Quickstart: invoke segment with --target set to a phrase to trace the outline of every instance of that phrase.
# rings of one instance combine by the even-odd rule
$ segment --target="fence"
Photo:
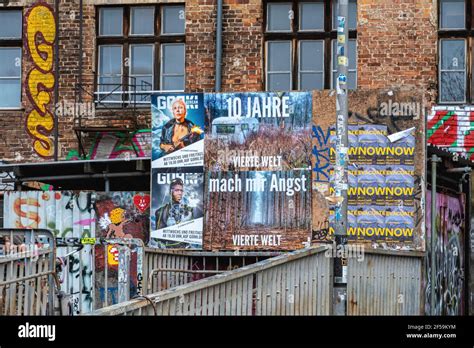
[[[31,230],[12,229],[8,230],[0,230],[0,315],[52,315],[54,311],[55,240],[51,232],[47,230]]]
[[[322,315],[331,313],[333,280],[332,267],[333,260],[325,255],[326,247],[321,246],[285,254],[234,270],[149,295],[142,299],[137,299],[98,310],[91,313],[93,315]]]
[[[141,296],[144,292],[144,275],[143,271],[144,259],[144,245],[142,240],[134,238],[127,239],[79,238],[57,238],[58,249],[63,248],[73,249],[74,250],[57,260],[61,262],[58,271],[58,291],[66,304],[62,306],[60,314],[65,315],[70,314],[75,315],[89,312],[95,309],[126,301],[135,296]],[[76,272],[79,284],[78,293],[84,298],[79,298],[74,290],[63,283],[62,272],[67,276]],[[85,275],[90,273],[92,282],[85,282]],[[74,257],[74,253],[83,253],[78,257]],[[84,262],[92,267],[89,271]],[[84,303],[88,304],[85,308]]]
[[[424,253],[418,252],[389,251],[377,250],[365,250],[364,259],[360,260],[353,258],[348,258],[347,309],[347,315],[421,315],[423,310],[422,291],[422,270]]]
[[[150,294],[188,283],[194,281],[210,276],[245,266],[272,257],[278,256],[282,252],[234,252],[230,251],[220,252],[215,252],[184,250],[167,250],[163,249],[145,248],[144,280],[146,292],[144,293]]]

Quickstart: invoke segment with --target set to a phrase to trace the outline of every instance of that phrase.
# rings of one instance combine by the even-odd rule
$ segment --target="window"
[[[337,69],[335,62],[337,55],[336,49],[337,29],[336,23],[338,0],[333,0],[294,1],[265,1],[265,48],[266,52],[265,61],[265,82],[267,90],[306,90],[335,88],[335,73]],[[348,18],[349,28],[349,68],[348,85],[349,89],[355,89],[357,84],[357,46],[356,42],[357,34],[357,5],[356,0],[349,0],[349,14]]]
[[[98,8],[98,54],[97,85],[98,99],[107,103],[124,104],[129,100],[133,100],[138,104],[150,104],[150,90],[164,90],[183,91],[185,86],[185,10],[184,5],[171,5],[161,6],[152,6],[137,6],[103,7]]]
[[[0,23],[3,23],[0,27],[0,91],[0,108],[19,108],[21,105],[21,82],[22,42],[22,10],[1,10],[0,12]]]
[[[216,133],[221,134],[234,134],[235,132],[235,126],[233,125],[217,125],[216,128]]]
[[[472,62],[472,52],[474,48],[472,42],[474,35],[474,24],[472,20],[472,14],[474,10],[474,0],[439,0],[439,30],[438,34],[439,40],[438,46],[439,50],[438,76],[439,86],[439,103],[472,103],[474,99],[473,87],[474,83],[468,76],[472,76]]]

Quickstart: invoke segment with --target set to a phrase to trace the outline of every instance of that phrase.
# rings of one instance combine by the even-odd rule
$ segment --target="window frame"
[[[323,89],[332,89],[331,81],[332,69],[332,40],[337,39],[337,28],[333,29],[333,11],[335,8],[333,5],[333,0],[322,0],[324,7],[324,23],[323,30],[299,30],[300,21],[299,10],[299,4],[304,3],[319,2],[314,0],[263,0],[263,21],[262,26],[264,41],[265,42],[264,49],[265,70],[263,74],[263,78],[265,90],[269,91],[268,86],[267,66],[268,56],[267,42],[272,41],[290,41],[292,49],[291,66],[292,77],[291,82],[292,90],[299,90],[300,85],[299,76],[299,41],[304,40],[317,41],[321,40],[324,42],[323,47],[323,62],[324,72]],[[290,32],[272,31],[267,31],[267,26],[268,4],[273,3],[292,3],[293,18]],[[349,40],[353,39],[357,41],[357,28],[353,29],[349,29]],[[356,87],[357,85],[357,73],[356,75]]]
[[[470,103],[474,103],[474,82],[473,78],[474,62],[474,0],[465,0],[465,28],[461,29],[441,28],[441,4],[442,0],[437,0],[438,6],[437,12],[438,18],[438,32],[437,49],[438,57],[437,61],[438,67],[438,72],[437,76],[438,80],[438,95],[437,100],[439,105],[450,105]],[[450,39],[463,39],[465,42],[465,48],[466,74],[465,81],[466,91],[464,97],[464,101],[442,101],[441,90],[441,61],[442,57],[441,42],[443,40],[448,40]]]
[[[122,99],[123,103],[114,103],[107,106],[110,108],[122,108],[129,103],[130,95],[131,61],[131,45],[153,45],[152,69],[153,77],[152,79],[153,83],[152,91],[161,90],[161,45],[164,43],[177,43],[184,44],[186,50],[186,31],[182,34],[162,34],[161,30],[162,20],[161,16],[163,7],[183,7],[186,12],[186,6],[184,2],[182,3],[136,4],[106,5],[96,6],[95,11],[96,27],[95,64],[94,91],[98,91],[99,77],[99,54],[100,46],[105,45],[118,45],[122,46]],[[123,7],[122,36],[103,36],[99,35],[100,23],[100,12],[102,8],[119,8]],[[131,34],[132,16],[132,8],[145,8],[154,8],[154,31],[153,35],[147,34]],[[135,106],[149,106],[148,102],[138,103]],[[185,60],[184,71],[186,77],[186,62]],[[137,89],[136,94],[140,93]],[[130,63],[126,64],[127,60]]]
[[[22,7],[9,7],[7,8],[0,8],[1,12],[21,12],[21,30],[20,37],[14,38],[0,38],[0,48],[16,48],[20,50],[20,73],[19,77],[14,77],[0,76],[0,79],[20,79],[20,98],[18,102],[18,106],[0,106],[0,110],[23,110],[23,87],[22,89],[23,81],[23,59],[24,55],[23,50],[23,40],[24,30],[23,25],[24,15]]]
[[[326,71],[325,70],[324,61],[322,71],[310,70],[302,70],[302,65],[301,60],[302,62],[301,47],[303,42],[322,42],[322,49],[323,53],[322,55],[324,58],[325,54],[325,42],[322,40],[314,40],[308,39],[310,40],[298,40],[297,44],[298,46],[298,74],[300,75],[304,73],[320,73],[322,72],[323,77],[322,82],[323,80],[323,87],[324,87]],[[298,76],[298,90],[302,90],[301,87],[302,81],[301,76]]]
[[[268,90],[268,83],[269,79],[267,77],[268,74],[279,74],[287,73],[287,71],[273,71],[269,73],[268,71],[268,67],[269,61],[268,56],[267,56],[269,52],[268,46],[270,42],[275,43],[286,43],[289,41],[287,40],[271,40],[265,42],[265,90]],[[293,64],[294,52],[293,53],[294,48],[292,44],[290,42],[290,71],[289,69],[290,77],[290,83],[292,86],[293,80],[294,75],[293,77],[294,72],[292,68]]]

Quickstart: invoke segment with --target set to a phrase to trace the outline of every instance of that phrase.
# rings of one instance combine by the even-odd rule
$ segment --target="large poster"
[[[379,242],[393,241],[408,242],[412,241],[415,227],[415,213],[414,202],[415,198],[414,161],[415,138],[412,134],[408,133],[401,139],[392,142],[388,137],[387,125],[349,125],[349,148],[348,152],[350,165],[348,175],[348,226],[347,235],[350,240],[371,241]],[[332,126],[328,140],[330,161],[334,163],[335,155],[335,141],[336,131]],[[334,234],[335,210],[333,204],[330,208],[329,227],[329,235]],[[334,173],[331,164],[329,168],[330,194],[334,195]]]
[[[205,148],[205,223],[204,246],[207,249],[296,249],[304,247],[310,237],[311,227],[311,134],[312,102],[311,93],[295,92],[286,93],[238,93],[206,94],[204,101],[209,125],[206,129]]]
[[[202,248],[203,214],[203,187],[204,169],[203,171],[205,115],[203,104],[203,94],[186,94],[165,93],[152,96],[152,172],[151,232],[150,246],[162,248]]]

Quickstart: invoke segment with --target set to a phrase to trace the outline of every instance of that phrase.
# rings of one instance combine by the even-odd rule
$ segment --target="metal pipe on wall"
[[[79,83],[78,94],[79,92],[78,101],[80,103],[82,103],[82,88],[81,90],[82,82],[83,58],[83,0],[79,0],[79,8],[80,6],[79,13],[79,75]]]
[[[59,103],[59,0],[55,0],[54,4],[55,8],[54,14],[55,20],[56,39],[54,49],[55,72],[54,73],[55,77],[54,92],[54,98],[55,102],[54,111],[54,125],[55,123],[54,132],[54,161],[58,161],[59,132],[59,125],[58,114],[55,106]]]
[[[431,255],[431,268],[430,281],[431,285],[430,298],[430,315],[436,315],[435,308],[435,288],[436,270],[435,266],[436,242],[435,235],[436,237],[436,181],[437,163],[442,161],[438,156],[433,154],[431,158],[432,165],[431,172],[431,241],[430,245]]]
[[[215,84],[215,92],[221,92],[221,85],[222,63],[222,16],[223,0],[217,0],[217,12],[216,45],[216,53]]]

